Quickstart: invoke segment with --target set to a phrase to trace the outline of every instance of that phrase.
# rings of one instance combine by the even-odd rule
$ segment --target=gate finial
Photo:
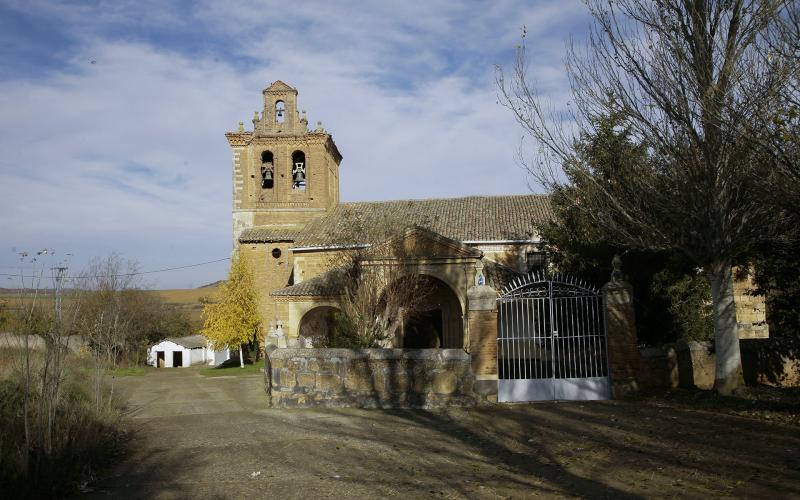
[[[612,264],[611,283],[618,283],[624,280],[624,275],[622,270],[622,266],[623,262],[619,254],[615,254],[612,260]]]

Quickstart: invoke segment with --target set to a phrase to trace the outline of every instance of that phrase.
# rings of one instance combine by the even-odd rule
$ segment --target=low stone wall
[[[447,405],[474,405],[482,397],[474,392],[474,377],[470,370],[470,356],[461,349],[422,349],[418,350],[396,349],[274,349],[270,355],[272,366],[272,405],[279,407],[406,407],[429,408]]]
[[[25,336],[4,332],[0,334],[0,348],[22,349],[25,348]],[[81,336],[73,335],[66,337],[61,337],[62,342],[64,342],[68,349],[73,352],[78,352],[82,349],[88,346],[88,342]],[[42,337],[35,335],[28,335],[28,348],[35,350],[43,350],[46,346],[45,341]]]
[[[649,348],[641,350],[642,360],[641,370],[638,379],[640,385],[646,387],[695,387],[703,389],[713,389],[715,374],[715,356],[712,342],[680,342],[656,348]],[[800,387],[800,339],[741,339],[740,346],[745,382],[750,385],[763,384],[781,387]]]

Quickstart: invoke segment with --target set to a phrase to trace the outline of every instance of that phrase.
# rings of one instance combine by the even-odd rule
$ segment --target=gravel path
[[[591,498],[800,498],[800,427],[669,406],[658,401],[574,403],[548,403],[439,411],[405,410],[266,410],[260,376],[204,378],[195,369],[151,370],[146,376],[121,378],[117,384],[128,399],[128,425],[132,437],[120,462],[98,479],[89,498],[337,498],[341,497],[468,498],[586,497]]]

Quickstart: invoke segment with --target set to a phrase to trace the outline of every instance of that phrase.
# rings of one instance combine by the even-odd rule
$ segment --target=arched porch
[[[464,348],[464,338],[463,311],[459,297],[448,284],[437,278],[427,275],[418,275],[408,279],[420,280],[417,284],[420,289],[424,290],[424,294],[419,301],[404,319],[399,332],[395,338],[395,346],[405,348]]]
[[[306,312],[301,319],[298,328],[298,335],[310,339],[315,347],[326,347],[329,343],[335,327],[336,317],[336,313],[340,312],[339,308],[327,305],[314,307]]]

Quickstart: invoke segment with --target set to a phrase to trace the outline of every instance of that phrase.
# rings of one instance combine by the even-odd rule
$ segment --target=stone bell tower
[[[322,215],[339,202],[339,165],[342,158],[331,136],[319,121],[313,130],[309,129],[305,110],[298,110],[296,89],[279,80],[263,90],[263,110],[254,112],[252,131],[246,131],[243,122],[239,123],[238,131],[225,133],[233,152],[233,238],[235,248],[241,234],[246,230],[256,228],[276,234],[281,231],[287,234],[299,231],[307,222]]]

